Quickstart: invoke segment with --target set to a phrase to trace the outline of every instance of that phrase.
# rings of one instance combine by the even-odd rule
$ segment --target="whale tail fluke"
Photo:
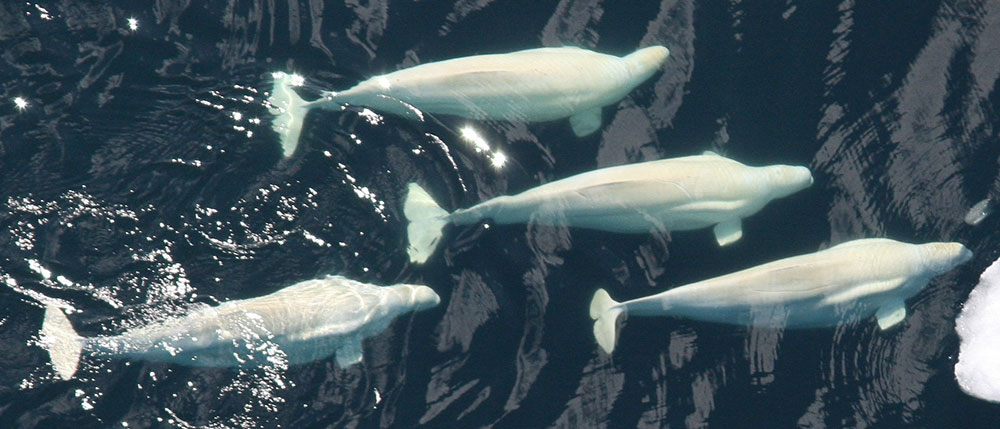
[[[409,243],[408,252],[411,262],[420,264],[427,260],[433,253],[438,242],[441,237],[443,228],[448,222],[448,212],[441,208],[425,190],[415,183],[409,183],[408,192],[404,204],[404,214],[408,221],[407,232]]]
[[[41,336],[41,345],[48,352],[54,368],[59,376],[65,380],[71,379],[77,370],[84,343],[83,338],[78,335],[61,309],[52,304],[47,304],[42,327],[40,332]]]
[[[272,122],[272,127],[280,136],[284,157],[289,157],[295,152],[306,114],[309,109],[306,101],[299,96],[292,87],[301,86],[303,82],[300,76],[275,71],[272,75],[274,82],[271,95],[268,100],[271,105],[270,112],[276,116]]]
[[[590,307],[590,317],[595,320],[594,327],[594,333],[596,340],[599,345],[606,353],[611,354],[614,350],[616,339],[616,321],[625,309],[615,302],[604,289],[599,289],[594,295]]]

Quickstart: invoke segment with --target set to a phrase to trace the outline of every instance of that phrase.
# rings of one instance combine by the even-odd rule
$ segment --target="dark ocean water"
[[[65,427],[412,427],[996,427],[1000,407],[965,396],[952,377],[959,344],[953,320],[982,270],[1000,254],[999,215],[973,227],[961,222],[968,207],[989,195],[1000,198],[1000,90],[1000,2],[809,2],[409,1],[236,0],[68,1],[7,1],[0,5],[0,288],[0,427]],[[299,71],[313,89],[343,89],[367,77],[429,61],[544,46],[574,45],[620,55],[657,43],[672,50],[664,70],[604,113],[605,125],[594,135],[577,139],[565,121],[535,124],[473,123],[510,161],[499,170],[452,131],[470,123],[455,117],[423,122],[320,111],[310,114],[297,155],[283,161],[264,101],[273,70]],[[214,369],[125,360],[87,360],[75,380],[58,382],[37,339],[44,295],[79,310],[69,316],[82,335],[110,334],[180,311],[185,305],[257,296],[329,273],[373,283],[424,283],[443,297],[439,308],[398,319],[386,332],[365,343],[364,363],[344,370],[329,359],[289,368]],[[744,222],[744,239],[720,250],[709,230],[655,235],[629,235],[534,225],[448,227],[442,248],[424,267],[408,264],[402,202],[407,182],[418,181],[450,210],[595,168],[698,153],[710,149],[750,165],[778,163],[808,165],[816,179],[812,188],[773,203]],[[909,303],[910,314],[900,328],[881,333],[871,319],[815,330],[758,329],[669,318],[626,320],[613,357],[598,351],[586,309],[595,288],[605,287],[617,298],[632,298],[864,236],[910,241],[960,241],[977,253],[972,261],[935,280]]]

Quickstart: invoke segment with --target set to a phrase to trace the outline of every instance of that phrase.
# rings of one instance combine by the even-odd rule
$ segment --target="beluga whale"
[[[409,243],[408,252],[411,262],[422,263],[433,253],[446,223],[473,224],[488,219],[498,224],[528,223],[557,225],[626,233],[644,233],[656,231],[681,231],[712,227],[718,244],[724,246],[739,240],[742,235],[742,219],[756,213],[772,200],[790,195],[811,185],[814,180],[806,167],[782,165],[752,167],[711,152],[700,155],[658,160],[598,169],[548,183],[511,196],[502,196],[450,213],[441,208],[425,190],[415,183],[410,183],[403,212],[408,221],[407,232]]]
[[[276,351],[266,347],[274,344],[288,365],[305,363],[335,355],[337,363],[343,368],[362,361],[362,340],[382,332],[397,315],[432,308],[440,302],[438,295],[427,286],[403,284],[381,287],[338,276],[329,276],[294,284],[264,296],[224,302],[217,306],[204,305],[186,315],[131,329],[114,336],[83,337],[78,335],[61,309],[53,304],[47,304],[40,334],[41,344],[48,352],[57,373],[62,379],[70,380],[76,372],[82,355],[105,357],[123,357],[207,367],[250,367],[275,363]]]
[[[973,253],[960,243],[945,242],[910,244],[888,239],[875,238],[850,241],[818,252],[782,259],[726,275],[674,288],[658,294],[622,302],[615,302],[604,289],[598,289],[590,304],[590,317],[595,320],[593,331],[597,342],[606,353],[613,353],[616,340],[616,320],[623,314],[639,316],[674,316],[712,322],[770,327],[803,328],[831,326],[859,317],[864,318],[875,315],[879,328],[884,330],[901,322],[906,316],[905,300],[919,292],[933,277],[942,274],[971,259]]]
[[[300,76],[279,72],[273,74],[274,84],[269,101],[276,116],[272,125],[281,138],[284,155],[289,156],[295,151],[305,115],[313,107],[341,110],[349,106],[362,107],[421,121],[425,113],[451,115],[477,120],[498,120],[528,122],[550,121],[568,117],[573,130],[578,137],[591,134],[601,126],[601,107],[617,102],[659,70],[670,53],[664,46],[650,46],[621,57],[574,47],[547,47],[500,54],[476,55],[423,64],[370,78],[344,91],[323,91],[317,100],[306,102],[292,89],[304,82]]]

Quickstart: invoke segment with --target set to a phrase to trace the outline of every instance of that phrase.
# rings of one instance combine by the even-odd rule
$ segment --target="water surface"
[[[1000,71],[1000,2],[750,2],[460,1],[456,2],[168,0],[129,2],[7,2],[0,7],[0,281],[0,423],[15,427],[70,424],[86,427],[136,426],[299,427],[482,427],[793,427],[982,427],[1000,419],[1000,408],[962,395],[952,375],[958,348],[953,319],[984,268],[999,255],[996,215],[973,227],[962,222],[967,209],[985,197],[1000,197],[997,82]],[[370,283],[427,283],[444,298],[439,308],[397,320],[387,332],[365,344],[364,364],[342,370],[330,359],[289,368],[211,369],[126,360],[87,360],[75,381],[58,382],[35,341],[42,317],[41,296],[55,298],[78,310],[69,317],[83,335],[107,334],[183,311],[184,306],[264,295],[294,282],[337,273]],[[310,114],[297,155],[283,161],[264,101],[273,70],[298,71],[313,90],[346,88],[370,76],[429,61],[546,46],[574,45],[620,55],[657,43],[672,51],[662,73],[604,112],[605,125],[592,136],[576,138],[566,123],[475,123],[446,116],[422,123],[355,112]],[[743,240],[720,250],[709,230],[651,235],[628,235],[533,225],[448,227],[441,250],[424,266],[408,265],[402,204],[407,182],[418,181],[450,210],[600,167],[699,153],[710,149],[748,164],[799,164],[811,167],[817,183],[745,220]],[[613,357],[601,353],[593,340],[587,307],[593,291],[604,286],[617,298],[631,298],[864,236],[911,241],[960,241],[977,253],[975,260],[935,280],[909,304],[909,315],[900,328],[880,333],[874,320],[858,320],[830,329],[782,330],[727,326],[671,318],[627,320]],[[499,170],[457,131],[470,124],[509,161]]]

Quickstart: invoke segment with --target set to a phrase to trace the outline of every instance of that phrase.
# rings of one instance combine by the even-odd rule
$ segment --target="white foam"
[[[960,337],[959,360],[955,367],[955,375],[960,386],[968,394],[989,401],[1000,402],[1000,258],[981,274],[979,285],[974,288],[956,321],[956,329]]]

